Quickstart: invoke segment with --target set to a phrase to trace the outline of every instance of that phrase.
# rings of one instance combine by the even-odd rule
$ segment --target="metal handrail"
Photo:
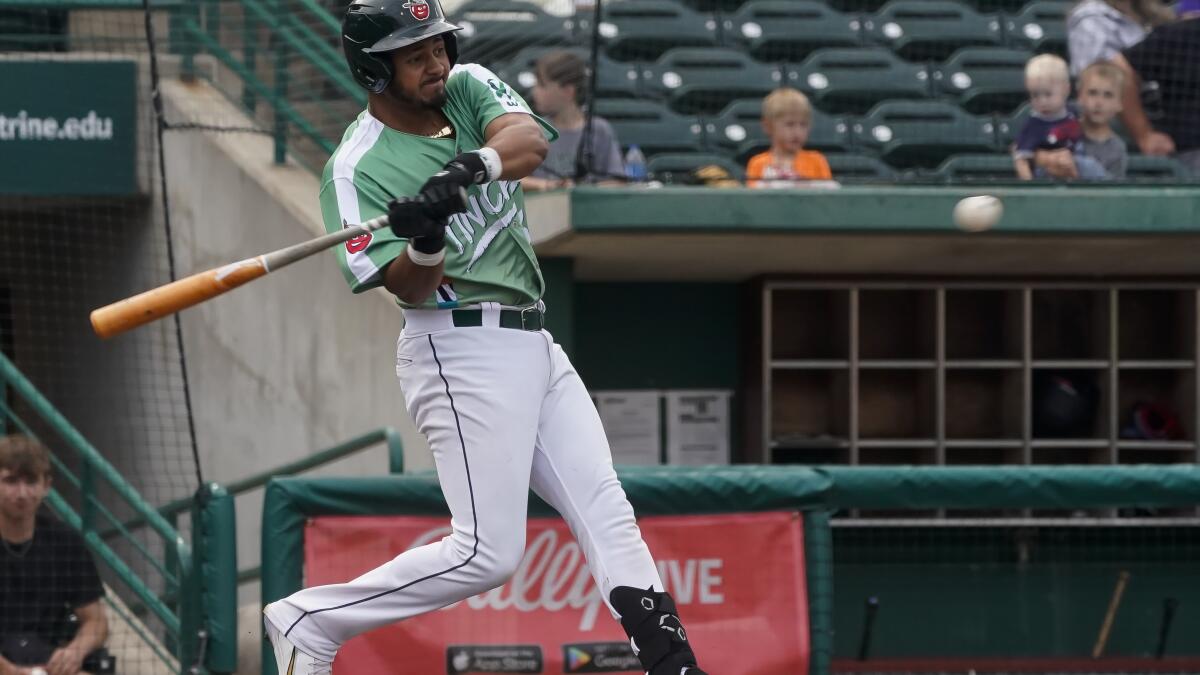
[[[9,387],[79,455],[87,471],[103,480],[163,539],[165,548],[174,555],[179,567],[178,581],[167,580],[169,585],[176,583],[181,587],[192,587],[196,582],[191,577],[193,568],[192,553],[189,545],[179,534],[116,470],[49,402],[4,354],[0,353],[0,381]],[[84,495],[85,512],[82,516],[69,506],[58,491],[51,491],[47,498],[48,505],[69,526],[81,532],[86,545],[109,566],[129,589],[161,620],[169,633],[181,639],[182,614],[171,610],[100,536],[86,516],[90,496]],[[24,431],[29,428],[6,407],[7,414],[20,423]]]

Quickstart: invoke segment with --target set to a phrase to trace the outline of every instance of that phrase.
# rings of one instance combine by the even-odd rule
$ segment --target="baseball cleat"
[[[266,637],[271,643],[275,654],[278,675],[332,675],[332,663],[307,654],[301,651],[292,643],[264,615],[264,625]]]

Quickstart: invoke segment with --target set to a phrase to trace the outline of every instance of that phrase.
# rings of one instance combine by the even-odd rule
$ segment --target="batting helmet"
[[[386,53],[435,36],[442,36],[451,65],[455,63],[457,56],[457,42],[454,33],[459,27],[447,21],[438,0],[354,0],[349,6],[342,22],[342,37],[343,47],[351,73],[356,81],[371,92],[381,93],[393,78],[393,67]]]

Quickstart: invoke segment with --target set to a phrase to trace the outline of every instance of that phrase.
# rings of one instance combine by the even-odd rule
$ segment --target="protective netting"
[[[106,591],[100,605],[108,618],[108,648],[122,674],[166,672],[174,647],[165,618],[179,603],[178,574],[162,536],[144,527],[130,527],[128,535],[117,532],[114,524],[130,520],[136,512],[94,465],[82,460],[79,437],[47,410],[61,413],[137,493],[154,506],[192,495],[199,484],[181,349],[174,321],[166,321],[106,343],[95,336],[87,319],[91,309],[171,280],[171,243],[165,228],[145,15],[139,3],[89,9],[67,3],[7,2],[0,4],[0,80],[5,83],[0,108],[0,351],[50,405],[44,406],[18,384],[18,376],[0,376],[0,432],[35,436],[53,452],[53,487],[61,497],[52,510],[68,514],[65,527],[44,506],[28,549],[10,548],[24,532],[5,533],[6,582],[31,585],[34,595],[7,594],[0,615],[21,617],[20,624],[6,624],[4,654],[24,666],[46,663],[45,649],[63,649],[84,619],[52,603],[64,601],[74,611],[87,558],[96,559]],[[92,531],[128,567],[122,575],[97,555],[81,554],[83,543],[58,529]],[[132,589],[132,579],[164,604],[158,614]],[[28,481],[14,479],[8,498]],[[165,14],[156,13],[155,22],[166,31]],[[164,64],[168,73],[179,71],[177,60]],[[96,664],[88,672],[111,672]],[[32,630],[37,641],[21,637]]]

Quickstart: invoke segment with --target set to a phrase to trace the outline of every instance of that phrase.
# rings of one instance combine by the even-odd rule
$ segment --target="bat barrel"
[[[267,271],[260,257],[245,260],[218,268],[204,271],[95,310],[89,315],[95,334],[103,338],[109,338],[212,298],[266,274]]]

